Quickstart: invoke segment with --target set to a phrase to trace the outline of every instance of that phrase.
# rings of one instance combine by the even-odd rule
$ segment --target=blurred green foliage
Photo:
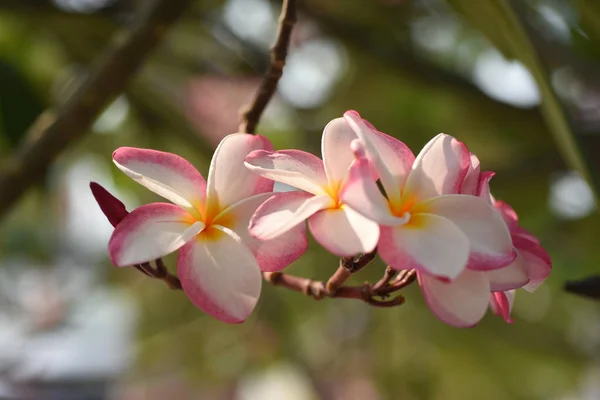
[[[563,281],[598,272],[600,223],[596,213],[565,220],[549,206],[556,179],[568,169],[559,154],[566,154],[572,166],[598,171],[600,147],[600,9],[593,0],[520,2],[453,0],[456,9],[441,1],[305,0],[293,45],[298,49],[315,38],[337,45],[343,67],[332,80],[331,90],[319,104],[302,108],[285,96],[277,97],[258,128],[279,148],[300,148],[319,154],[321,130],[328,121],[354,108],[381,130],[403,140],[416,152],[430,138],[442,130],[464,141],[481,160],[484,169],[498,172],[492,183],[495,196],[512,204],[519,214],[523,226],[538,236],[553,258],[555,269],[545,285],[533,294],[517,293],[513,326],[489,315],[476,329],[457,329],[444,325],[428,311],[415,284],[406,290],[407,304],[393,309],[373,309],[360,302],[330,299],[321,302],[265,284],[257,312],[241,326],[227,326],[204,315],[178,293],[131,270],[113,270],[105,257],[96,267],[113,283],[135,295],[141,310],[138,362],[126,379],[141,381],[182,374],[198,394],[237,384],[247,376],[284,359],[301,369],[314,387],[315,397],[330,398],[357,379],[370,381],[383,399],[554,399],[578,392],[585,376],[600,357],[600,306],[562,292]],[[120,146],[147,147],[177,153],[189,159],[206,175],[213,147],[221,135],[235,131],[238,122],[237,105],[228,107],[225,99],[249,98],[252,92],[237,82],[259,79],[267,62],[267,45],[238,33],[222,17],[235,1],[222,2],[198,0],[126,89],[127,113],[122,121],[96,129],[57,160],[50,174],[6,217],[2,226],[2,255],[26,254],[33,258],[58,259],[63,247],[56,245],[67,207],[61,175],[85,156],[95,155],[111,173],[117,187],[133,193],[139,204],[159,199],[110,167],[112,150]],[[58,107],[117,28],[127,22],[143,1],[115,1],[112,5],[87,14],[60,9],[54,2],[35,1],[31,4],[0,0],[0,154],[9,154],[20,141],[27,126],[42,109]],[[473,76],[478,60],[494,46],[507,56],[520,59],[536,78],[546,108],[519,106],[494,99],[484,92]],[[335,269],[338,261],[312,242],[309,251],[287,271],[316,279],[326,279]],[[356,282],[378,280],[385,266],[379,260],[352,279]],[[256,0],[248,3],[271,11],[274,24],[279,3]],[[190,92],[192,80],[204,79],[203,93]],[[554,25],[538,23],[551,9]],[[556,90],[566,72],[570,78],[566,89]],[[296,86],[298,91],[309,76],[300,74]],[[577,147],[584,148],[588,158],[578,156]],[[219,131],[216,126],[230,127],[230,132]],[[555,131],[558,147],[549,131]]]

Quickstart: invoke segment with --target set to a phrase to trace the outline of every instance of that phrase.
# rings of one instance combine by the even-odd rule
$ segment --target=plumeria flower
[[[289,185],[300,190],[277,194],[259,207],[250,222],[250,233],[259,239],[266,240],[275,238],[307,220],[314,238],[325,248],[334,254],[341,256],[352,256],[358,253],[372,252],[377,244],[379,236],[379,225],[356,211],[341,200],[340,194],[348,182],[348,170],[354,159],[349,145],[357,136],[342,117],[333,120],[325,127],[322,138],[322,150],[323,160],[309,153],[297,150],[286,150],[278,151],[258,150],[249,154],[245,164],[252,171],[263,177]],[[410,152],[403,144],[401,151]]]
[[[142,206],[129,213],[117,226],[109,242],[109,254],[113,263],[120,267],[148,262],[178,250],[177,270],[184,292],[197,307],[224,322],[237,323],[244,321],[254,309],[261,290],[261,271],[277,271],[288,265],[299,257],[307,247],[305,230],[302,226],[273,241],[263,242],[250,236],[247,229],[250,218],[258,206],[272,195],[273,182],[249,172],[242,164],[248,152],[256,150],[269,150],[273,147],[265,137],[242,134],[232,134],[223,139],[216,150],[211,162],[207,182],[189,162],[174,154],[151,150],[123,147],[114,151],[113,160],[117,167],[134,180],[173,203],[154,203]]]
[[[515,258],[508,229],[494,209],[482,199],[474,196],[459,195],[463,183],[471,165],[470,154],[465,145],[450,136],[441,134],[431,140],[413,162],[404,153],[400,153],[390,146],[390,142],[396,142],[396,147],[401,147],[398,140],[386,135],[386,140],[381,140],[383,134],[366,124],[356,112],[346,112],[344,116],[362,141],[364,149],[360,148],[360,142],[354,142],[356,160],[350,170],[350,178],[341,195],[341,200],[381,225],[381,235],[378,246],[379,255],[394,269],[415,269],[436,277],[453,280],[467,267],[476,270],[500,269]],[[374,165],[386,194],[384,198],[371,176],[369,162]]]
[[[514,322],[510,316],[511,313],[515,295],[515,290],[510,290],[508,291],[504,291],[494,292],[490,294],[490,301],[489,305],[491,310],[494,314],[499,316],[503,318],[505,322],[510,324]]]
[[[491,176],[487,174],[481,177],[479,171],[479,161],[470,153],[465,145],[448,135],[440,134],[430,141],[412,163],[408,163],[384,141],[380,140],[382,134],[351,110],[344,115],[362,141],[354,143],[356,160],[350,171],[350,180],[341,196],[342,200],[381,225],[381,236],[378,245],[378,251],[382,259],[394,269],[416,269],[419,283],[430,309],[444,322],[459,327],[473,326],[483,317],[489,304],[490,282],[485,271],[498,270],[511,263],[515,256],[509,232],[502,219],[490,204],[480,197],[460,194],[464,191],[477,191]],[[374,165],[387,197],[383,197],[369,174],[369,163]]]

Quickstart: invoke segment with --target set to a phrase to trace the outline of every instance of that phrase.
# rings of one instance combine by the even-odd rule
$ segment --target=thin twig
[[[42,177],[50,164],[59,154],[76,140],[84,136],[99,113],[118,95],[124,90],[128,81],[141,65],[146,56],[158,45],[165,34],[186,8],[191,0],[149,0],[134,21],[131,28],[124,32],[118,33],[110,45],[95,61],[86,77],[75,92],[57,112],[47,111],[40,115],[27,132],[27,137],[14,156],[5,162],[0,173],[0,214],[5,214],[21,195]]]
[[[278,83],[282,75],[288,51],[292,31],[297,19],[295,0],[283,0],[282,9],[279,22],[279,27],[275,43],[272,47],[270,53],[271,60],[270,65],[254,98],[247,110],[243,112],[242,121],[239,131],[254,134],[259,121],[267,105],[275,93]]]

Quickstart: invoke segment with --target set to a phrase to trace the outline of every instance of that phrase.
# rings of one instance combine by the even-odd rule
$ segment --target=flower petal
[[[490,308],[494,314],[500,316],[509,324],[514,322],[510,316],[515,295],[515,290],[510,290],[508,291],[504,291],[492,292],[490,295]]]
[[[490,205],[494,206],[495,202],[496,202],[490,191],[490,181],[495,175],[495,173],[491,171],[485,171],[480,173],[478,186],[475,195],[483,199]]]
[[[333,206],[333,200],[328,196],[315,196],[305,192],[296,191],[275,194],[260,206],[250,220],[249,229],[250,234],[256,238],[263,240],[270,240],[286,232],[300,224],[309,217],[319,211]]]
[[[430,309],[439,319],[448,324],[457,327],[471,327],[477,324],[484,316],[488,306],[490,293],[488,281],[484,273],[468,270],[466,270],[451,282],[443,281],[424,273],[418,273],[418,280],[425,299]]]
[[[330,209],[322,210],[313,215],[309,219],[309,227],[316,240],[326,249],[330,252],[341,257],[346,257],[353,256],[360,253],[368,253],[374,250],[379,239],[379,227],[377,223],[370,220],[360,214],[347,206],[336,209]]]
[[[517,250],[517,256],[514,261],[505,267],[489,271],[486,272],[490,283],[491,291],[503,291],[520,288],[529,283],[530,279],[525,266],[525,260]]]
[[[208,314],[226,323],[241,323],[250,315],[255,307],[261,291],[262,279],[256,259],[250,250],[234,232],[226,228],[221,228],[222,231],[211,237],[200,236],[180,249],[177,264],[177,271],[184,291],[193,304]]]
[[[353,154],[350,148],[351,142],[358,137],[343,118],[336,118],[328,123],[324,129],[322,140],[322,153],[324,166],[327,177],[331,186],[336,186],[340,185],[347,179],[348,169],[354,160]]]
[[[356,153],[357,158],[350,168],[348,181],[342,188],[340,195],[341,201],[359,212],[368,218],[383,225],[392,226],[402,224],[406,222],[406,218],[399,218],[392,214],[387,200],[383,195],[377,186],[371,175],[369,161],[358,153]]]
[[[183,158],[175,154],[153,150],[128,147],[121,147],[113,152],[113,161],[118,168],[131,178],[155,193],[180,206],[190,209],[204,204],[206,195],[206,181],[193,165]]]
[[[220,211],[243,199],[259,193],[271,192],[273,188],[273,182],[253,173],[244,167],[244,160],[249,153],[255,150],[272,150],[272,144],[264,136],[239,133],[227,136],[221,141],[212,158],[208,177],[208,198],[209,206],[212,210],[208,213]]]
[[[467,237],[470,243],[470,253],[468,268],[476,270],[488,270],[505,267],[517,257],[514,251],[510,234],[507,227],[498,213],[481,198],[467,195],[447,195],[434,198],[421,204],[430,213],[439,215],[452,221]]]
[[[259,151],[255,151],[247,156],[245,164],[247,168],[265,178],[289,185],[298,189],[317,195],[327,194],[326,189],[329,186],[322,160],[312,154],[303,151],[295,150],[283,150],[278,152]]]
[[[406,225],[394,227],[381,227],[380,238],[378,246],[378,251],[382,259],[394,269],[416,269],[440,277],[454,279],[465,269],[469,255],[469,243],[467,238],[458,227],[448,220],[442,217],[430,214],[412,215],[410,222]]]
[[[164,203],[152,203],[138,208],[129,213],[116,227],[110,239],[108,247],[110,257],[113,264],[120,267],[143,263],[166,255],[178,249],[204,229],[204,224],[200,222],[195,222],[192,216],[185,210],[172,204]]]
[[[365,145],[368,159],[374,166],[376,171],[390,201],[400,200],[401,186],[404,182],[408,170],[414,159],[412,152],[401,142],[372,128],[372,125],[366,123],[356,111],[348,111],[344,113],[344,117],[359,138]]]
[[[534,241],[525,236],[517,235],[513,235],[513,243],[524,260],[524,265],[530,280],[528,284],[523,287],[527,291],[532,292],[539,287],[550,274],[552,267],[552,262],[550,257],[543,247]]]
[[[298,259],[307,250],[308,242],[306,232],[306,226],[302,223],[297,225],[288,231],[273,239],[264,241],[252,237],[248,231],[249,221],[256,210],[264,201],[273,196],[273,193],[265,193],[250,197],[237,203],[220,214],[214,221],[218,224],[220,220],[231,221],[227,227],[231,228],[242,240],[245,245],[249,247],[255,256],[262,271],[269,272],[279,271]]]
[[[514,209],[507,203],[503,201],[495,201],[494,205],[496,209],[500,214],[511,232],[518,228],[518,216]]]
[[[477,195],[477,189],[479,184],[480,168],[480,161],[475,155],[471,153],[470,156],[470,163],[468,171],[464,179],[460,193],[462,194]]]
[[[422,150],[416,158],[406,182],[406,191],[413,194],[421,201],[441,195],[456,194],[460,192],[461,186],[471,165],[470,152],[464,144],[451,136],[444,134],[439,134],[430,141]]]
[[[116,227],[128,213],[124,204],[107,190],[96,182],[90,182],[90,188],[95,199],[102,211],[113,227]]]

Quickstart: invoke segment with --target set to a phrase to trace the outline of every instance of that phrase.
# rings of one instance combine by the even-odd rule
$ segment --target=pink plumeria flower
[[[474,270],[486,270],[500,268],[510,263],[515,258],[508,229],[496,211],[481,198],[458,194],[471,165],[469,152],[465,145],[450,136],[441,134],[432,139],[413,162],[406,150],[401,152],[396,149],[406,147],[396,139],[378,132],[364,122],[358,113],[350,111],[343,115],[363,142],[365,151],[355,147],[356,160],[350,170],[350,178],[341,195],[342,201],[381,225],[381,234],[378,246],[378,251],[383,260],[395,269],[415,269],[433,276],[452,280],[456,278],[468,267]],[[387,197],[382,195],[370,174],[369,163],[374,165]],[[360,147],[360,142],[353,143]]]
[[[226,323],[242,323],[253,311],[260,293],[262,280],[260,271],[276,271],[290,264],[305,251],[307,244],[304,227],[299,227],[274,241],[262,242],[250,236],[247,229],[250,218],[258,206],[272,195],[273,182],[249,172],[243,165],[244,159],[251,150],[272,149],[270,142],[264,137],[245,134],[232,134],[223,139],[216,150],[210,166],[207,182],[189,162],[174,154],[151,150],[122,147],[113,152],[113,160],[117,167],[137,182],[175,204],[153,203],[136,208],[118,224],[109,242],[109,252],[112,262],[119,267],[134,265],[153,260],[178,250],[177,271],[184,291],[195,306]]]
[[[490,294],[489,306],[491,310],[494,314],[499,316],[503,318],[505,322],[510,324],[514,322],[510,315],[511,313],[515,295],[515,290],[506,291],[494,292]]]
[[[315,239],[326,249],[339,256],[352,256],[358,253],[372,252],[377,244],[379,236],[379,226],[368,219],[340,200],[340,193],[348,182],[348,169],[354,158],[349,145],[357,137],[342,117],[333,120],[325,127],[322,138],[322,150],[323,160],[309,153],[297,150],[285,150],[273,152],[264,150],[255,151],[248,155],[245,164],[249,169],[263,177],[292,186],[301,190],[277,194],[259,207],[250,222],[250,233],[259,239],[268,240],[279,236],[308,219],[308,225]]]

